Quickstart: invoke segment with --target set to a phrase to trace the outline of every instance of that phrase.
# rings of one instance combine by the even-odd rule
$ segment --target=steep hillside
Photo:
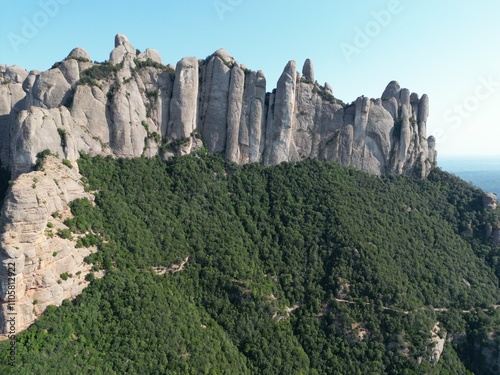
[[[483,208],[483,192],[436,168],[425,181],[401,176],[377,177],[338,164],[310,160],[267,167],[255,163],[242,166],[200,152],[164,162],[159,158],[143,159],[80,158],[79,167],[89,191],[95,192],[95,208],[86,200],[76,200],[70,206],[75,217],[64,223],[83,245],[96,245],[99,250],[87,258],[95,272],[106,271],[105,278],[93,281],[73,302],[65,301],[60,308],[50,308],[32,327],[18,335],[17,368],[4,367],[1,373],[110,373],[345,374],[471,374],[499,373],[496,340],[500,316],[493,306],[500,300],[498,282],[500,274],[499,247],[493,246],[488,229],[498,216],[496,210]],[[7,350],[0,350],[1,362],[6,364]]]

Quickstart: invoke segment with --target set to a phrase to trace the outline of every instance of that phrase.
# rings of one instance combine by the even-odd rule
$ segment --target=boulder
[[[394,97],[398,97],[399,96],[400,88],[401,90],[399,83],[396,81],[391,81],[387,86],[383,93],[381,97],[382,100],[386,100]]]
[[[141,60],[144,61],[149,59],[155,62],[160,64],[162,63],[162,59],[158,51],[154,49],[148,48],[142,53],[140,53],[138,57],[140,61]]]
[[[84,61],[85,60],[87,60],[89,62],[91,62],[91,60],[90,56],[86,50],[82,48],[74,48],[69,54],[67,57],[67,59],[71,59],[71,58]]]
[[[314,69],[312,61],[309,58],[305,60],[302,71],[303,78],[307,81],[313,83],[315,82]]]
[[[29,95],[32,105],[48,109],[58,107],[64,104],[70,93],[71,86],[66,79],[63,73],[58,69],[52,69],[41,73],[37,76]]]
[[[0,84],[17,83],[21,83],[25,80],[29,73],[24,69],[20,67],[16,66],[0,65]]]
[[[131,54],[134,58],[136,55],[136,51],[135,47],[131,44],[126,36],[118,33],[115,37],[115,47],[110,54],[110,59],[109,59],[112,63],[117,64],[122,63],[126,55]]]

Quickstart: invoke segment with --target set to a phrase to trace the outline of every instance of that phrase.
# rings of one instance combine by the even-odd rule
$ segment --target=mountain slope
[[[482,209],[482,192],[437,169],[425,181],[399,176],[380,178],[336,164],[310,160],[267,167],[256,164],[241,166],[225,161],[219,156],[190,155],[163,162],[159,158],[135,160],[81,157],[78,164],[91,190],[96,191],[95,208],[84,201],[75,201],[71,206],[76,218],[65,222],[73,233],[88,233],[81,241],[96,241],[100,250],[88,258],[95,270],[104,269],[108,276],[94,282],[74,301],[49,311],[27,331],[19,334],[17,373],[51,373],[49,369],[70,368],[83,373],[121,373],[125,371],[151,373],[308,373],[315,374],[390,373],[466,374],[470,370],[493,371],[494,344],[482,351],[481,337],[495,337],[498,312],[481,310],[499,302],[498,277],[500,268],[495,261],[498,251],[483,234],[491,215]],[[437,324],[451,339],[440,352],[432,333]]]

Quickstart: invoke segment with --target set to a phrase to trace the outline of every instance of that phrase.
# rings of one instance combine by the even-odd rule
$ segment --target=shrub
[[[61,145],[64,149],[66,146],[66,138],[67,132],[66,130],[62,128],[58,128],[57,130],[61,140]]]
[[[51,70],[57,68],[64,62],[60,61],[57,61],[59,62],[55,62],[50,69]]]
[[[145,60],[134,59],[134,63],[136,64],[136,68],[135,71],[142,69],[142,68],[151,67],[162,70],[166,70],[169,68],[168,67],[160,63],[156,62],[149,58]]]
[[[62,163],[69,168],[73,168],[72,164],[71,164],[70,160],[66,159],[64,159],[63,158]]]
[[[82,77],[78,82],[78,84],[84,85],[86,84],[90,86],[99,86],[98,82],[96,80],[89,77]]]
[[[68,229],[59,229],[57,233],[59,237],[63,238],[64,239],[72,239],[72,234],[70,230]]]
[[[122,68],[122,64],[114,64],[108,61],[104,63],[96,65],[83,71],[81,80],[86,77],[93,80],[97,80],[109,78],[111,77]]]
[[[43,168],[43,163],[47,156],[51,155],[51,151],[48,149],[46,149],[40,152],[36,155],[37,159],[36,164],[35,162],[34,170],[42,170]]]
[[[90,62],[90,60],[86,58],[77,56],[70,56],[65,59],[65,61],[73,59],[74,60],[81,62]]]

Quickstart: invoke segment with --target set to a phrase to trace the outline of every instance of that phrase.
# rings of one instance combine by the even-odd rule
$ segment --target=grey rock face
[[[226,158],[231,161],[238,163],[240,162],[239,137],[239,130],[242,111],[243,97],[245,85],[245,74],[242,68],[236,63],[231,70],[231,74],[228,101],[227,124]]]
[[[485,193],[484,193],[482,198],[483,204],[484,209],[491,210],[495,210],[497,207],[497,198],[496,194],[487,192]]]
[[[73,88],[80,78],[80,70],[79,65],[77,60],[73,59],[69,59],[65,61],[58,67],[61,72],[68,83]]]
[[[386,88],[381,97],[382,100],[386,100],[394,97],[398,97],[401,88],[398,82],[396,81],[391,81]]]
[[[136,50],[132,44],[129,41],[127,37],[121,34],[115,35],[115,47],[111,53],[109,59],[112,63],[117,64],[122,63],[124,59],[127,54],[136,55]]]
[[[90,55],[88,53],[85,49],[81,48],[75,48],[69,53],[68,58],[73,58],[91,61]]]
[[[197,122],[198,92],[199,79],[198,64],[198,60],[194,57],[188,57],[181,60],[176,67],[176,78],[174,82],[170,112],[171,112],[170,123],[167,132],[168,135],[174,139],[189,137],[196,128]]]
[[[419,136],[421,137],[425,137],[426,135],[426,125],[429,114],[429,99],[428,97],[425,93],[420,100],[419,103],[418,119],[419,132]]]
[[[239,133],[240,155],[240,163],[257,162],[261,160],[264,145],[263,140],[264,123],[266,110],[265,106],[266,86],[266,80],[262,71],[256,72],[248,72],[245,77],[245,86],[242,104],[242,112],[240,120]]]
[[[287,65],[278,82],[273,104],[274,108],[270,129],[268,129],[268,133],[266,146],[268,150],[267,157],[264,162],[267,165],[278,164],[284,161],[290,161],[290,143],[292,135],[292,130],[297,76],[295,61],[290,61]]]
[[[29,73],[24,69],[20,67],[16,66],[9,66],[0,64],[0,82],[4,85],[12,84],[21,83],[25,80]]]
[[[0,333],[5,333],[7,326],[7,276],[10,269],[15,274],[16,306],[16,328],[18,332],[31,324],[45,309],[49,305],[59,305],[63,300],[76,297],[89,283],[84,279],[91,267],[82,260],[96,249],[76,248],[76,240],[72,241],[48,235],[47,231],[54,231],[65,228],[63,220],[53,218],[51,214],[57,211],[64,216],[70,214],[67,204],[77,198],[93,198],[90,194],[85,193],[81,178],[75,167],[70,169],[54,157],[49,157],[44,164],[44,171],[31,172],[18,177],[9,190],[1,214],[0,241]],[[59,280],[61,274],[65,272],[76,275],[64,281]],[[53,223],[55,229],[47,229],[48,220]],[[34,304],[35,299],[38,303]]]
[[[303,64],[302,74],[305,80],[306,80],[309,82],[314,83],[315,82],[314,69],[312,61],[310,59],[306,59],[304,65]]]
[[[63,104],[68,95],[71,86],[66,79],[60,69],[52,69],[38,75],[30,92],[30,96],[32,105],[49,109],[51,108],[55,108]]]
[[[224,63],[223,59],[215,54],[202,69],[202,82],[200,95],[201,103],[198,115],[199,117],[199,126],[202,136],[205,141],[209,152],[224,152],[226,144],[226,138],[229,90],[231,74],[230,73],[231,69]]]
[[[153,61],[161,64],[162,62],[162,60],[160,54],[154,49],[148,48],[142,53],[138,55],[139,60],[144,60],[142,61],[149,59]]]
[[[21,68],[15,66],[11,67],[4,65],[0,65],[0,161],[4,167],[8,167],[11,159],[10,154],[11,132],[11,128],[17,116],[18,111],[21,109],[26,93],[23,89],[23,82],[28,78],[28,72]]]
[[[164,158],[190,152],[202,146],[201,137],[208,151],[222,153],[236,163],[262,162],[267,165],[312,158],[337,161],[378,175],[388,173],[411,173],[417,168],[425,178],[436,159],[435,138],[426,138],[426,125],[429,114],[429,100],[426,94],[420,97],[403,88],[395,80],[389,83],[380,99],[359,98],[349,106],[334,97],[331,85],[320,86],[316,83],[313,65],[309,58],[304,62],[301,80],[293,61],[286,66],[274,92],[267,93],[264,73],[252,71],[237,63],[225,49],[219,49],[205,61],[193,57],[182,59],[175,68],[152,66],[137,68],[134,60],[162,62],[158,52],[150,48],[138,54],[127,38],[120,34],[115,37],[115,47],[110,56],[110,62],[115,64],[115,71],[84,85],[80,84],[83,71],[95,65],[85,50],[77,48],[57,68],[44,72],[28,72],[18,67],[0,66],[0,74],[7,83],[0,86],[0,158],[16,175],[28,171],[35,161],[37,153],[48,148],[71,160],[77,159],[79,150],[94,155],[113,155],[119,157],[153,156],[160,153]],[[59,135],[64,131],[64,139]]]

